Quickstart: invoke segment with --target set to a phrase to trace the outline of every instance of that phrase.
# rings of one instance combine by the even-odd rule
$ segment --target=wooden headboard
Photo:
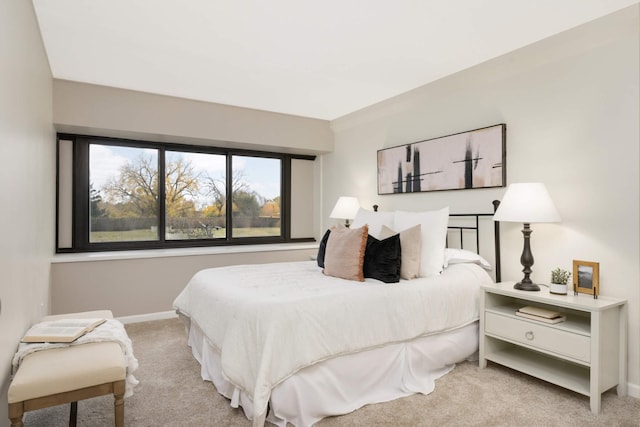
[[[495,268],[495,278],[496,282],[501,282],[501,264],[500,241],[500,222],[491,220],[500,203],[499,199],[492,202],[493,208],[493,213],[450,213],[446,246],[449,247],[472,250],[481,255],[481,241],[480,237],[481,233],[482,225],[489,221],[493,222],[493,264]],[[373,211],[378,212],[378,205],[373,205]],[[474,248],[469,248],[470,244],[473,244]]]

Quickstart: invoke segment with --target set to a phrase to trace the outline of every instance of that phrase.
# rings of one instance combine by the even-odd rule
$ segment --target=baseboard
[[[640,399],[640,385],[637,384],[627,383],[627,391],[628,395],[635,398]]]
[[[169,319],[177,317],[176,311],[166,311],[164,312],[160,312],[150,313],[138,315],[125,316],[116,318],[124,324],[136,323],[148,321]]]

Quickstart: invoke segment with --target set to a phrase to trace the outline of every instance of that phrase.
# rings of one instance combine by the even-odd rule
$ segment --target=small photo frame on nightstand
[[[600,289],[599,280],[599,263],[579,260],[573,260],[573,267],[574,291],[576,293],[583,293],[591,295],[596,299],[599,294]]]

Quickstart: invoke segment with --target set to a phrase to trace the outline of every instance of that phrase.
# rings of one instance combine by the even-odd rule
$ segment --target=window
[[[100,144],[89,144],[89,243],[140,241],[158,241],[159,210],[158,195],[158,150],[132,147],[112,146]]]
[[[235,155],[232,158],[232,169],[233,173],[232,182],[232,216],[233,222],[232,237],[241,237],[279,236],[281,232],[281,214],[280,210],[281,192],[281,159],[260,158]]]
[[[58,252],[72,252],[261,243],[275,243],[312,240],[313,230],[309,229],[303,238],[295,227],[295,237],[291,238],[291,218],[300,223],[307,223],[309,218],[302,219],[300,207],[292,217],[291,171],[294,160],[297,172],[299,162],[312,164],[313,157],[274,153],[248,151],[59,134],[58,209]],[[300,190],[294,190],[293,198],[300,198],[300,204],[308,204],[308,197],[297,196]],[[69,167],[73,170],[72,179],[65,178]],[[308,169],[301,178],[310,176]]]
[[[165,234],[167,240],[225,239],[226,235],[226,156],[221,154],[189,153],[173,150],[165,152],[165,213],[166,217]]]

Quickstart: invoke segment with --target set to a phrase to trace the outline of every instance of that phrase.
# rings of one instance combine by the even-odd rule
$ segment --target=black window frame
[[[57,138],[57,146],[59,150],[59,140],[71,141],[73,145],[72,232],[72,248],[61,248],[56,245],[56,253],[71,253],[180,248],[207,247],[258,244],[272,244],[315,241],[314,237],[302,238],[291,238],[291,161],[295,159],[315,161],[315,156],[307,155],[196,145],[192,145],[168,142],[158,142],[106,137],[58,133]],[[222,155],[226,156],[226,177],[227,198],[232,199],[232,159],[233,155],[279,159],[281,163],[281,191],[280,198],[281,232],[280,236],[233,237],[233,213],[231,209],[225,211],[226,234],[225,238],[177,239],[166,240],[165,181],[165,151]],[[158,195],[159,205],[158,240],[148,241],[90,242],[89,148],[92,143],[126,147],[158,149]],[[57,181],[60,172],[57,168]]]

